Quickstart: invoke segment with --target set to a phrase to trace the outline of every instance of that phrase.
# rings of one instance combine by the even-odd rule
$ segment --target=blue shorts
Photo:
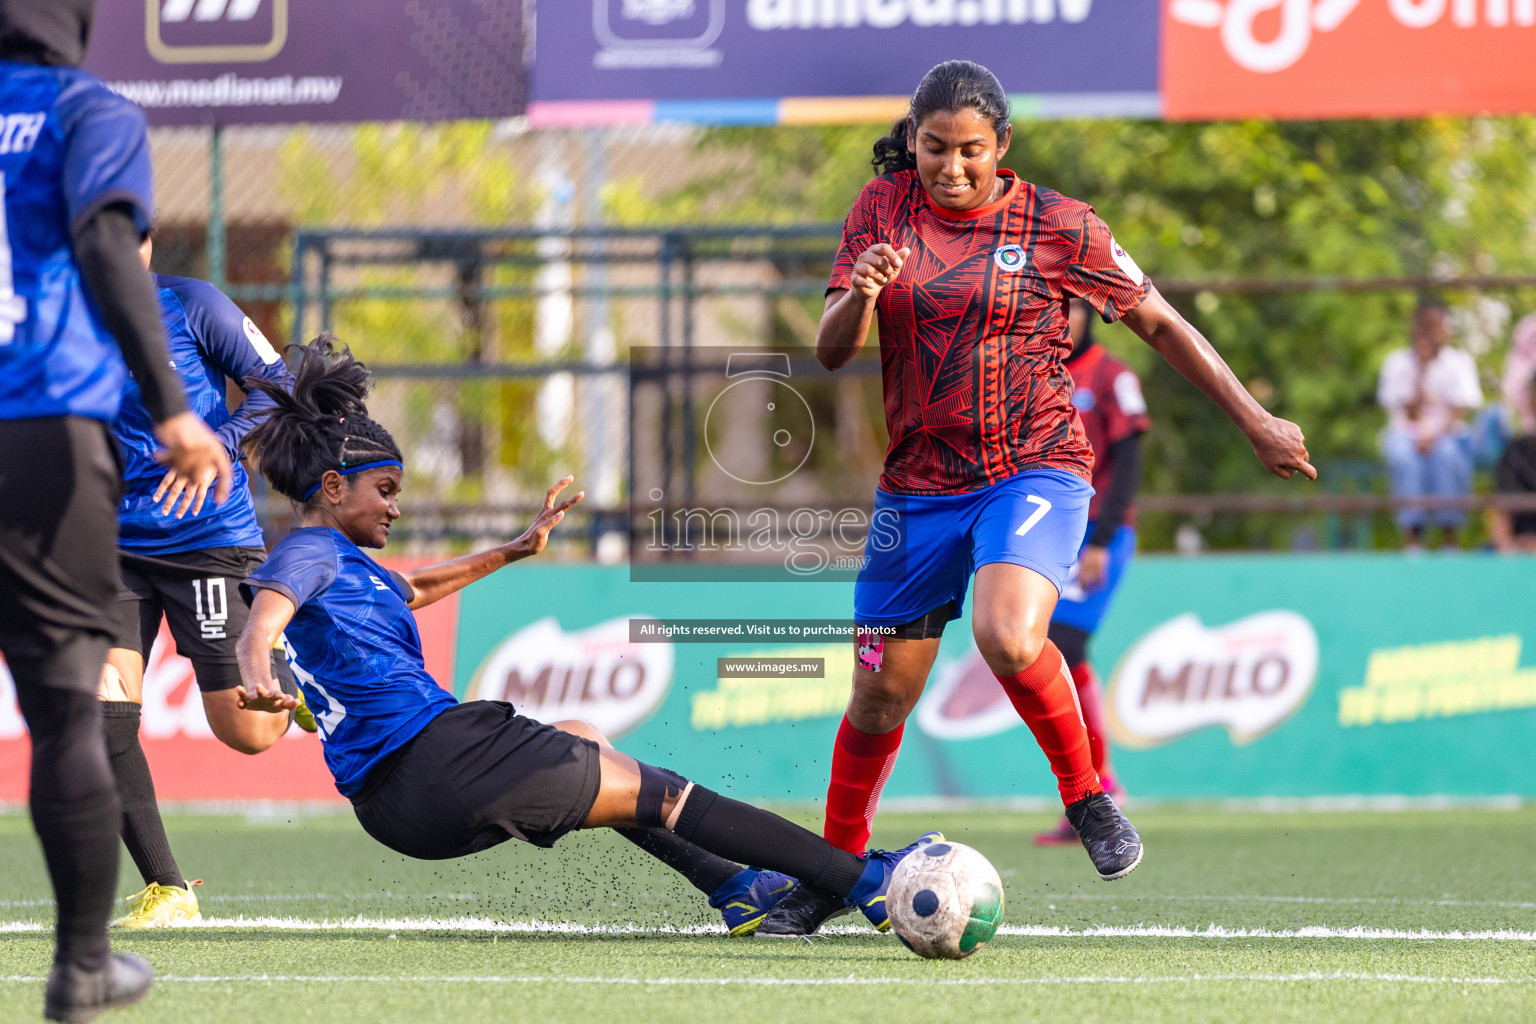
[[[1136,533],[1134,528],[1122,525],[1113,536],[1107,548],[1107,562],[1104,579],[1092,591],[1085,591],[1078,581],[1077,564],[1074,565],[1052,617],[1052,622],[1074,628],[1089,634],[1096,632],[1136,550]],[[1091,536],[1094,524],[1090,522],[1085,536]]]
[[[1093,488],[1078,476],[1061,470],[1025,471],[990,487],[958,495],[940,496],[896,495],[877,489],[872,522],[897,526],[886,534],[898,538],[890,544],[870,543],[854,592],[854,618],[859,624],[893,626],[909,623],[953,601],[952,619],[959,616],[974,569],[993,562],[1020,565],[1042,574],[1061,590],[1076,559],[1085,531]]]

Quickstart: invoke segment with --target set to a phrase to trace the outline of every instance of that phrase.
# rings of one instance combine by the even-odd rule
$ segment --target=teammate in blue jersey
[[[240,681],[235,645],[249,610],[238,585],[267,555],[239,449],[248,430],[272,404],[263,392],[252,392],[233,413],[226,406],[226,378],[239,382],[260,378],[285,386],[289,378],[280,356],[250,319],[214,285],[192,279],[154,274],[153,279],[169,344],[170,363],[180,378],[192,411],[213,429],[235,464],[232,498],[218,507],[206,502],[208,481],[187,479],[159,462],[160,443],[136,382],[129,381],[113,430],[124,460],[124,495],[118,512],[122,589],[117,600],[118,629],[103,672],[101,695],[110,758],[123,811],[122,837],[144,881],[144,888],[129,899],[133,909],[114,924],[132,929],[180,926],[201,920],[197,898],[173,855],[157,805],[153,780],[139,740],[145,666],[164,618],[179,653],[191,660],[207,719],[215,736],[236,751],[255,755],[273,745],[288,728],[290,715],[241,711],[233,691]],[[274,663],[286,690],[296,692],[284,658]],[[147,237],[140,251],[146,271],[149,267],[153,244]],[[302,721],[313,732],[313,721],[301,705]]]
[[[154,296],[136,251],[147,230],[152,201],[148,145],[142,112],[80,69],[94,11],[90,0],[0,0],[0,418],[0,646],[33,740],[29,803],[57,900],[54,962],[45,987],[44,1014],[50,1020],[83,1021],[143,997],[152,979],[147,963],[111,953],[106,931],[116,884],[120,817],[96,693],[113,627],[117,587],[116,516],[120,469],[108,430],[131,367],[169,465],[189,480],[217,479],[216,502],[223,502],[230,485],[230,457],[205,424],[189,411],[169,361]]]
[[[240,648],[244,706],[264,710],[294,706],[271,677],[271,644],[285,633],[291,665],[319,723],[326,762],[364,829],[384,845],[407,856],[429,860],[465,856],[515,837],[546,847],[576,828],[610,827],[685,876],[722,914],[733,934],[749,934],[796,881],[858,910],[883,931],[888,925],[884,899],[893,867],[912,849],[943,839],[931,832],[903,851],[849,854],[797,825],[619,753],[589,724],[575,722],[544,724],[520,715],[506,702],[458,702],[426,673],[413,609],[431,604],[506,565],[542,551],[550,531],[583,495],[557,502],[570,477],[552,487],[535,522],[520,538],[497,548],[401,574],[385,570],[362,549],[384,547],[395,519],[403,471],[401,450],[363,405],[372,383],[366,369],[325,335],[298,350],[292,393],[262,379],[250,383],[276,400],[276,408],[247,436],[247,448],[272,486],[299,505],[302,527],[278,543],[245,583],[254,596]]]

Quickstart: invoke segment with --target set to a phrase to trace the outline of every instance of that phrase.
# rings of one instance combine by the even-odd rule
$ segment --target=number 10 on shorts
[[[1051,502],[1038,496],[1028,495],[1025,500],[1037,506],[1036,510],[1017,528],[1014,535],[1025,536],[1052,508]]]
[[[221,576],[193,581],[195,605],[195,615],[200,627],[201,634],[204,639],[227,639],[226,629],[229,613],[226,579]]]

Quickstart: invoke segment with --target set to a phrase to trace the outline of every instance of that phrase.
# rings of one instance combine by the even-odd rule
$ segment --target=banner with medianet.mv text
[[[370,0],[366,4],[339,0],[114,0],[98,4],[86,67],[145,109],[152,126],[509,117],[523,112],[524,95],[522,0]]]

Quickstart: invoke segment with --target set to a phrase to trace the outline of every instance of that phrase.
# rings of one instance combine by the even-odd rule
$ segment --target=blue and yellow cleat
[[[743,936],[754,934],[760,924],[775,905],[795,888],[797,880],[784,874],[749,867],[736,874],[709,897],[709,905],[720,911],[730,935]]]
[[[305,732],[313,734],[318,732],[318,724],[303,695],[302,690],[296,688],[295,693],[298,700],[298,705],[291,713],[292,723]]]
[[[859,910],[878,932],[886,932],[891,928],[886,906],[886,896],[895,867],[908,855],[920,847],[944,841],[943,833],[935,831],[924,834],[913,844],[896,851],[870,850],[862,856],[866,864],[859,880],[844,901],[848,907]]]

